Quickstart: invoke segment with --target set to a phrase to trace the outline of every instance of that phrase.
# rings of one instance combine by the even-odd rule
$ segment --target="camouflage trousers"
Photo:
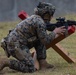
[[[12,69],[23,72],[34,72],[35,71],[34,62],[34,61],[29,51],[28,47],[24,46],[22,47],[24,48],[18,48],[18,50],[14,49],[16,50],[10,50],[10,54],[15,58],[17,59],[11,59],[10,62],[10,66],[8,66]]]
[[[10,62],[10,68],[18,71],[25,72],[32,72],[36,71],[35,67],[34,66],[34,61],[29,51],[31,46],[31,44],[26,45],[28,46],[23,45],[22,44],[18,50],[20,53],[19,55],[17,51],[16,53],[14,49],[13,50],[11,46],[7,47],[10,49],[10,54],[17,59],[15,60],[16,59],[11,59]],[[45,59],[46,59],[46,49],[44,45],[39,41],[36,41],[33,45],[33,47],[35,47],[37,54],[37,58],[38,60]]]
[[[46,59],[46,46],[45,48],[44,44],[41,43],[40,40],[38,40],[34,43],[34,47],[35,49],[37,54],[37,58],[38,60],[45,59]]]

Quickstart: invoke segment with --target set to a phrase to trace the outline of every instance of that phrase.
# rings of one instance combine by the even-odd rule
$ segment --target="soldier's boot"
[[[7,58],[0,58],[0,71],[4,69],[5,67],[9,67],[10,64],[10,60]]]
[[[40,69],[43,69],[41,70],[45,69],[54,68],[54,66],[48,63],[47,62],[45,59],[41,59],[43,60],[39,60]]]

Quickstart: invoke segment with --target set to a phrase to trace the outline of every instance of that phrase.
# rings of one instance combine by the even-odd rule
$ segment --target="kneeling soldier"
[[[1,70],[5,67],[9,67],[9,68],[23,72],[32,72],[36,71],[36,68],[34,64],[34,61],[29,51],[30,49],[30,48],[34,47],[36,51],[37,55],[37,60],[38,60],[40,65],[40,69],[49,68],[53,68],[53,65],[47,63],[46,58],[46,49],[45,45],[49,43],[53,40],[55,39],[56,35],[63,34],[65,32],[65,28],[63,27],[55,28],[51,33],[47,34],[46,29],[46,23],[50,21],[53,16],[54,12],[55,12],[55,8],[52,4],[43,2],[41,3],[39,3],[37,7],[35,9],[35,14],[29,17],[18,24],[7,36],[2,43],[2,46],[7,53],[8,53],[8,57],[11,56],[12,56],[16,58],[16,60],[14,59],[3,59],[1,60],[0,58],[0,70]]]

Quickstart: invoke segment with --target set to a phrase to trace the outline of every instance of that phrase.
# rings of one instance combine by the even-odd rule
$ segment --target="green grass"
[[[51,48],[47,50],[47,61],[55,66],[55,69],[52,70],[52,69],[41,71],[43,70],[39,71],[38,71],[34,73],[29,74],[31,73],[23,73],[12,70],[8,68],[6,68],[1,72],[4,74],[0,74],[1,75],[76,75],[76,63],[71,64],[67,63],[64,59]],[[76,33],[73,34],[69,37],[61,41],[60,44],[63,46],[65,50],[69,52],[72,57],[76,58]],[[14,28],[15,27],[17,23],[19,23],[19,21],[17,22],[10,22],[0,23],[0,42],[3,37],[4,37],[8,34],[8,30]],[[5,55],[4,51],[0,46],[0,57],[5,57]]]

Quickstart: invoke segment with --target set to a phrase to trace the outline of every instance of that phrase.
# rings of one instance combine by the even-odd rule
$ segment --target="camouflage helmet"
[[[55,5],[54,7],[51,3],[39,2],[39,3],[37,7],[36,9],[35,7],[35,13],[36,11],[38,15],[42,16],[46,13],[49,13],[52,17],[55,11]]]

